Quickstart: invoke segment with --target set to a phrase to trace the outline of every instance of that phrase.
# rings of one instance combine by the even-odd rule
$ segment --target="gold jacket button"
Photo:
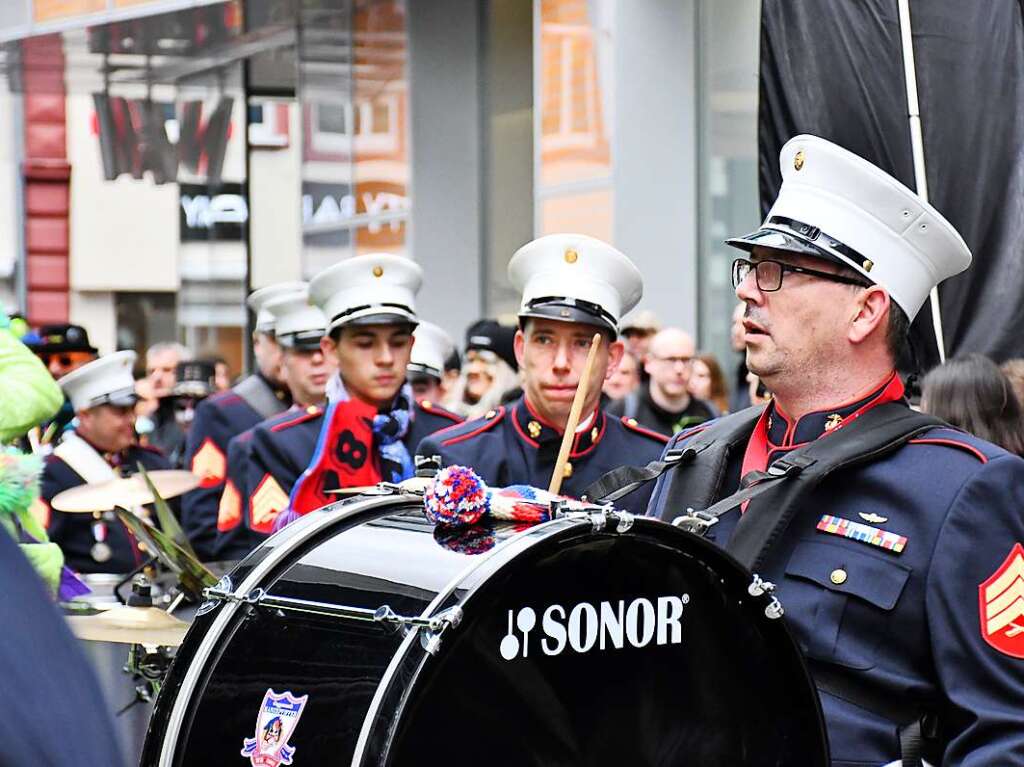
[[[629,418],[628,420],[627,418],[627,424],[631,426],[636,426],[639,424],[638,423],[637,419],[633,418]]]
[[[571,478],[573,471],[573,467],[570,462],[566,462],[563,473],[563,478]]]
[[[314,415],[319,412],[319,408],[315,405],[311,405],[306,408],[307,414]]]
[[[831,572],[830,577],[831,582],[836,585],[842,585],[847,581],[848,575],[846,571],[840,567]]]
[[[495,417],[497,413],[497,411],[492,409],[492,410],[487,411],[486,415],[485,413],[485,418],[490,419]]]
[[[431,401],[427,400],[423,400],[420,404],[421,407],[426,410],[430,410],[432,406],[432,405]]]

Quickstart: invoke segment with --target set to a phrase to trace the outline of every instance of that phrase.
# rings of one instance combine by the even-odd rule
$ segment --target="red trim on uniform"
[[[501,406],[494,418],[473,431],[441,442],[441,445],[445,447],[461,442],[476,436],[490,429],[502,419],[506,413],[506,408]],[[435,433],[435,436],[443,433],[446,429]],[[446,428],[451,429],[456,428],[456,426]]]
[[[524,395],[523,400],[527,410],[533,419],[538,421],[542,425],[554,430],[561,435],[564,429],[560,430],[556,425],[548,421],[538,414],[530,402],[527,396]]]
[[[458,424],[462,423],[464,420],[461,416],[433,403],[432,402],[429,408],[423,406],[422,402],[418,402],[419,407],[425,411],[425,412],[445,417]]]
[[[629,424],[629,417],[623,416],[620,419],[622,424],[629,429],[656,439],[666,445],[670,440],[670,438],[658,432],[650,430],[637,424]],[[696,431],[691,433],[697,433]]]
[[[983,463],[987,463],[988,459],[984,454],[974,447],[968,444],[951,439],[941,438],[917,438],[909,440],[909,444],[928,444],[943,445],[960,448],[974,455],[977,459]]]
[[[321,416],[323,415],[323,410],[318,409],[316,413],[311,413],[304,411],[292,420],[283,422],[270,427],[272,432],[277,432],[282,430],[305,422]]]
[[[608,419],[606,415],[602,420],[601,426],[596,439],[592,440],[590,446],[580,452],[570,452],[570,458],[577,458],[585,456],[595,449],[598,444],[604,436]],[[587,431],[585,430],[577,434],[574,440],[574,449],[579,440]],[[594,417],[595,419],[599,417],[599,411],[595,410]],[[595,428],[591,425],[590,429]]]
[[[539,448],[539,443],[524,432],[518,421],[518,406],[514,406],[511,412],[511,421],[515,429],[523,440],[535,448]]]

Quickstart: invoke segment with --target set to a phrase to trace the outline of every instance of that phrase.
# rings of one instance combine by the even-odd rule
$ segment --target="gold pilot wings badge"
[[[1007,655],[1018,658],[1024,658],[1024,545],[1016,543],[1002,565],[985,581],[979,585],[979,608],[982,637],[990,646]]]

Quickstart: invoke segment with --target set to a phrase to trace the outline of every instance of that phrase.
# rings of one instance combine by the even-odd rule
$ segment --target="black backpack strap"
[[[717,446],[723,440],[730,443],[736,435],[745,431],[748,436],[761,412],[761,408],[752,408],[716,420],[683,445],[669,447],[660,460],[650,462],[645,467],[622,466],[608,472],[586,488],[580,497],[595,503],[612,503],[618,500],[675,467],[692,463],[697,455]]]
[[[871,462],[895,450],[920,433],[945,424],[937,418],[911,410],[902,402],[890,402],[872,408],[842,428],[841,439],[830,436],[819,439],[776,460],[767,474],[798,480],[780,485],[777,479],[771,482],[778,494],[768,502],[762,503],[754,514],[744,514],[738,523],[727,546],[730,553],[751,570],[759,569],[765,555],[786,530],[805,493],[837,470]]]

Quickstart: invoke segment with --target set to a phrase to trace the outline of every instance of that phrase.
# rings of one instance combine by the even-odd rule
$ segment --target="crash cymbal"
[[[109,511],[117,507],[130,509],[153,502],[154,498],[141,475],[134,475],[129,477],[116,479],[101,483],[86,484],[63,491],[52,499],[50,507],[61,512],[86,513]],[[147,473],[162,498],[166,500],[186,493],[199,485],[201,479],[191,472],[178,470],[158,470]]]
[[[92,641],[153,645],[175,647],[180,645],[190,625],[157,608],[119,606],[94,615],[86,616],[71,616],[66,619],[73,633],[79,638]]]

